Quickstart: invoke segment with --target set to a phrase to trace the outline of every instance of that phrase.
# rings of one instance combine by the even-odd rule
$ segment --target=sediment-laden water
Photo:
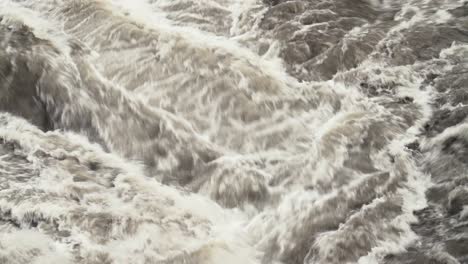
[[[462,0],[136,0],[0,0],[0,263],[11,264],[121,263],[126,264],[255,264],[430,263],[439,264],[468,263],[468,15],[468,1]]]

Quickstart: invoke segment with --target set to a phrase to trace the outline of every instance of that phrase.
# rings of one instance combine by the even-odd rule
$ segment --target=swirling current
[[[370,263],[445,264],[468,263],[468,0],[5,0],[0,0],[0,264],[319,264]]]

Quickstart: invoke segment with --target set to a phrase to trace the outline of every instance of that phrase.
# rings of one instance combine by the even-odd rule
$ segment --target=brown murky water
[[[468,263],[468,121],[468,2],[461,0],[413,0],[409,1],[361,0],[40,0],[1,0],[0,11],[0,264],[48,263],[158,263],[287,264],[338,263]]]

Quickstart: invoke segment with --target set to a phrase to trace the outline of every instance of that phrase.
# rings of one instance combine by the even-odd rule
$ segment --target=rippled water
[[[468,108],[468,2],[464,0],[263,0],[0,0],[0,263],[13,264],[118,263],[201,264],[426,263],[468,263]]]

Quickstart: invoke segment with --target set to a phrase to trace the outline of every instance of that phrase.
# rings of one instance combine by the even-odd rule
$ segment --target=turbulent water
[[[0,0],[0,264],[111,264],[263,264],[422,263],[445,264],[468,263],[468,27],[468,0],[39,0]]]

